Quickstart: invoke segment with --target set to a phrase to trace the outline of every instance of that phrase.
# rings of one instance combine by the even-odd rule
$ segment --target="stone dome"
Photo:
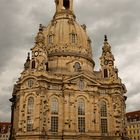
[[[44,26],[40,25],[40,28],[38,33],[35,39],[36,47],[32,48],[32,55],[33,59],[38,59],[35,57],[39,54],[43,57],[39,59],[41,60],[40,65],[48,63],[47,64],[47,68],[48,66],[49,71],[62,74],[60,73],[64,72],[68,74],[71,74],[71,72],[77,72],[77,65],[80,71],[88,71],[92,72],[94,68],[95,64],[92,58],[92,55],[91,42],[86,32],[86,26],[84,25],[80,25],[80,24],[76,22],[76,18],[73,12],[73,0],[55,0],[56,6],[56,12],[53,18],[48,26]],[[43,51],[45,51],[45,55],[44,53]]]
[[[58,6],[57,4],[58,4],[56,0],[56,12],[50,24],[46,27],[44,27],[43,31],[45,38],[45,44],[47,48],[48,56],[77,56],[84,57],[91,60],[92,62],[92,57],[91,42],[86,32],[86,27],[85,25],[81,25],[78,23],[76,21],[75,14],[74,16],[73,11],[70,6],[69,10],[67,4],[65,7],[64,4],[61,8],[61,0]],[[73,1],[70,1],[70,5],[71,3]]]
[[[62,19],[54,20],[48,25],[44,31],[46,38],[46,44],[49,56],[50,55],[57,55],[60,53],[64,55],[65,55],[65,52],[68,56],[68,52],[71,56],[73,54],[77,55],[81,55],[87,57],[92,58],[92,53],[90,45],[90,40],[87,35],[86,32],[85,26],[84,25],[82,26],[78,24],[75,20],[67,18]]]

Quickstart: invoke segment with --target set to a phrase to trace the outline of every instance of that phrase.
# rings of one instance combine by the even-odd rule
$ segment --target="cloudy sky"
[[[82,24],[87,24],[87,31],[92,41],[94,59],[96,62],[96,70],[100,69],[99,68],[99,59],[101,52],[103,41],[104,34],[107,34],[110,43],[112,47],[112,51],[115,57],[115,64],[119,70],[119,75],[122,79],[126,86],[128,91],[127,94],[128,98],[127,103],[127,111],[132,111],[140,109],[140,1],[138,0],[74,0],[74,10],[78,21]],[[10,121],[10,102],[7,100],[11,97],[13,86],[20,74],[23,69],[23,65],[26,59],[27,53],[34,44],[34,38],[38,30],[38,26],[41,22],[43,25],[47,25],[52,18],[55,10],[54,0],[0,0],[0,121]]]

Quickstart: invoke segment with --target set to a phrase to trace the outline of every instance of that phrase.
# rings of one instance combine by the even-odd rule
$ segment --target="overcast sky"
[[[74,9],[77,19],[80,24],[87,24],[87,31],[92,41],[92,45],[93,49],[94,59],[96,63],[96,70],[100,69],[99,68],[99,58],[101,55],[104,34],[108,35],[109,42],[112,47],[112,51],[115,57],[115,64],[119,70],[119,75],[123,82],[126,86],[128,91],[127,94],[128,98],[127,103],[127,111],[132,111],[140,109],[140,0],[74,0]],[[12,96],[13,85],[17,80],[23,70],[23,66],[27,56],[27,52],[33,47],[34,43],[34,38],[38,31],[38,27],[41,22],[44,26],[48,24],[52,18],[54,14],[55,10],[54,0],[0,0],[0,121],[10,121],[10,102],[7,100]]]

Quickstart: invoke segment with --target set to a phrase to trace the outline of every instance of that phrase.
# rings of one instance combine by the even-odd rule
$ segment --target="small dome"
[[[61,13],[56,13],[53,19],[49,25],[43,29],[43,31],[45,38],[45,43],[47,47],[48,55],[62,55],[71,55],[82,56],[87,58],[92,59],[92,54],[91,45],[90,47],[91,42],[89,38],[86,33],[86,27],[85,25],[81,25],[76,22],[75,19],[74,15],[70,12],[64,9],[63,9]]]

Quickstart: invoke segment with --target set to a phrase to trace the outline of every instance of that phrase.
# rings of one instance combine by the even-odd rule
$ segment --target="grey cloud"
[[[9,95],[0,95],[0,121],[5,121],[9,120],[10,117],[11,105],[9,101],[10,97],[10,93]]]
[[[88,2],[83,0],[79,6],[77,4],[78,9],[76,10],[76,14],[77,12],[79,16],[78,17],[82,22],[87,24],[88,26],[88,28],[92,28],[92,31],[91,30],[90,33],[92,32],[91,36],[92,37],[96,36],[97,39],[95,43],[97,44],[95,45],[99,45],[98,39],[101,37],[101,34],[108,34],[111,38],[112,42],[115,44],[120,44],[130,42],[136,39],[137,39],[139,33],[140,25],[139,27],[140,17],[139,13],[140,11],[139,9],[140,3],[139,1],[123,0],[125,1],[117,0],[118,1],[107,0],[104,2],[103,0],[99,1],[97,1],[89,0]]]
[[[140,58],[139,54],[140,50],[138,46],[138,41],[140,34],[140,8],[140,1],[124,0],[105,0],[107,1],[101,0],[87,0],[89,1],[81,0],[77,0],[75,3],[75,12],[77,19],[81,24],[85,23],[87,26],[87,31],[92,41],[94,59],[96,62],[96,69],[99,69],[99,58],[101,54],[104,34],[108,34],[109,41],[112,46],[112,51],[116,59],[116,64],[120,72],[120,76],[126,85],[129,90],[127,94],[128,96],[127,106],[129,111],[131,110],[138,109],[140,105],[138,101],[136,104],[133,100],[140,96],[139,81],[140,74],[133,74],[133,70],[135,73],[139,73],[139,64],[136,64],[139,62]],[[51,20],[55,10],[54,0],[26,0],[22,1],[18,0],[0,0],[0,15],[1,19],[0,26],[0,81],[5,82],[6,80],[2,79],[3,73],[10,77],[10,79],[6,78],[7,79],[7,85],[0,84],[1,85],[0,90],[3,93],[0,93],[0,115],[3,115],[2,119],[6,118],[8,121],[10,117],[9,113],[10,109],[10,104],[8,100],[11,96],[12,91],[12,87],[17,77],[19,71],[22,71],[23,65],[26,58],[26,54],[34,44],[34,38],[38,30],[38,25],[41,23],[47,25]],[[15,62],[16,57],[19,61]],[[130,106],[132,103],[133,102],[134,106]]]
[[[140,34],[140,17],[139,13],[140,11],[139,6],[140,8],[140,2],[138,1],[124,0],[125,1],[117,0],[119,1],[106,0],[105,2],[101,0],[102,1],[96,1],[91,0],[87,1],[83,1],[76,7],[79,8],[75,11],[78,13],[78,17],[82,22],[87,24],[87,28],[93,43],[92,47],[93,45],[94,58],[96,61],[96,69],[99,69],[99,58],[101,54],[101,49],[103,41],[103,35],[106,34],[108,35],[109,41],[112,46],[112,51],[116,59],[116,63],[119,70],[120,76],[125,84],[128,90],[127,94],[128,98],[127,105],[127,111],[131,111],[136,109],[140,109],[140,104],[138,101],[136,104],[134,99],[139,97],[140,93],[139,84],[139,79],[140,75],[139,72],[140,64],[139,66],[140,58],[139,51],[140,51],[139,47],[139,43],[138,41]],[[94,4],[89,4],[92,3]],[[137,42],[136,44],[134,43]],[[131,100],[131,105],[130,103]],[[132,104],[133,101],[133,106]]]

